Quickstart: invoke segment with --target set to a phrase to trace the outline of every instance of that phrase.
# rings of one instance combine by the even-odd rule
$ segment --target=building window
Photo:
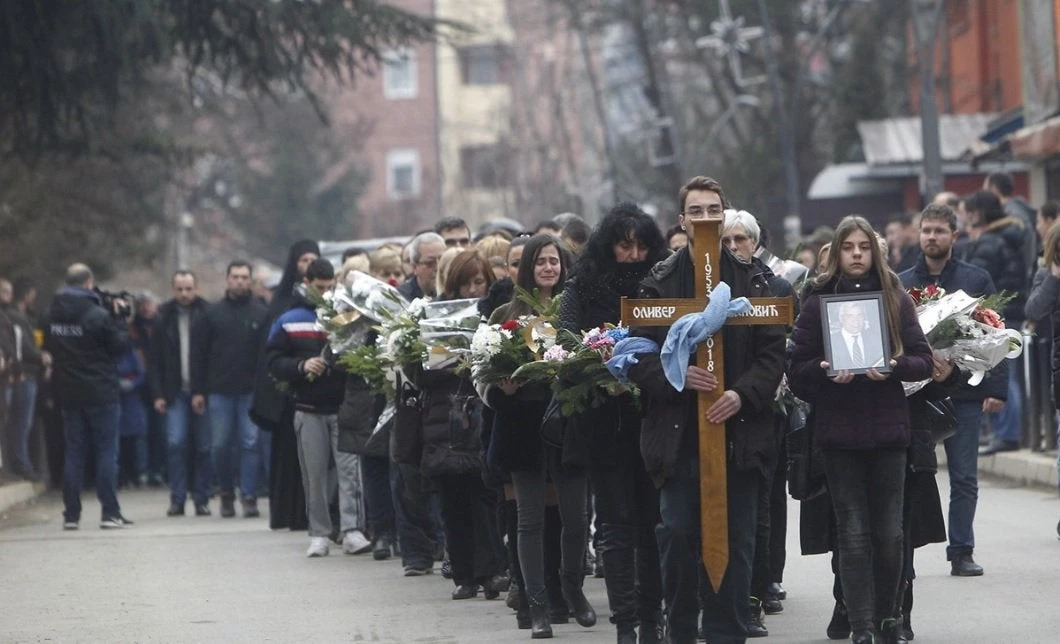
[[[408,99],[417,97],[417,69],[415,51],[409,48],[391,50],[383,55],[383,80],[384,96],[388,99]]]
[[[463,184],[464,188],[477,188],[494,189],[504,187],[507,175],[508,156],[499,145],[462,147],[460,153]]]
[[[505,49],[498,45],[477,45],[460,48],[459,53],[463,83],[469,85],[488,85],[505,83]]]
[[[421,190],[421,175],[419,153],[416,149],[394,149],[387,152],[387,195],[392,200],[397,200],[413,198],[420,196]]]

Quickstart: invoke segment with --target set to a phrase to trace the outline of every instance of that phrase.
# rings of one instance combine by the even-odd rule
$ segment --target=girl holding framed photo
[[[875,232],[865,218],[854,215],[843,218],[836,230],[827,262],[810,288],[795,326],[788,380],[794,394],[814,405],[814,441],[823,451],[824,467],[838,528],[839,570],[854,643],[897,642],[896,604],[903,563],[902,518],[906,457],[911,435],[909,408],[901,382],[930,379],[935,371],[931,349],[919,325],[912,300],[903,289],[897,275],[888,268]],[[822,320],[822,298],[843,294],[856,296],[879,292],[889,353],[883,370],[873,367],[856,374],[847,369],[834,370],[826,358],[826,337]]]

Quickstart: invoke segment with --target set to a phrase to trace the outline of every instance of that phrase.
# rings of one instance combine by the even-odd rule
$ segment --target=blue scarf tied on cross
[[[748,314],[753,308],[747,297],[731,298],[731,288],[724,282],[719,282],[710,295],[710,300],[704,311],[685,315],[672,325],[661,350],[653,340],[641,337],[629,337],[617,343],[612,356],[606,366],[610,373],[621,382],[628,383],[628,370],[638,362],[636,354],[659,352],[664,373],[669,383],[678,391],[684,391],[687,368],[691,357],[698,345],[719,331],[729,317]]]

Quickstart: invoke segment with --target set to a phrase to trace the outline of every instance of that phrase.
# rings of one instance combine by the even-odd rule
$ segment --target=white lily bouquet
[[[1013,359],[1021,355],[1023,348],[1023,337],[1017,330],[1005,328],[1004,322],[997,312],[1010,297],[1003,294],[979,298],[971,297],[961,289],[949,295],[943,289],[933,284],[921,289],[913,289],[909,291],[917,307],[918,320],[932,348],[945,359],[953,361],[957,368],[972,373],[968,383],[973,387],[980,384],[988,371],[1007,359]],[[917,392],[931,381],[903,383],[907,396]]]

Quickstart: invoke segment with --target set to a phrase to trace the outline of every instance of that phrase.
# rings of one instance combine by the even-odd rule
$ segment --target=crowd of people
[[[828,637],[862,643],[912,640],[913,551],[926,543],[945,542],[953,576],[983,575],[973,557],[978,456],[1020,448],[1022,374],[1000,363],[979,386],[930,347],[906,289],[932,285],[978,297],[1006,291],[1005,323],[1016,329],[1029,322],[1050,336],[1060,298],[1060,207],[1051,201],[1036,211],[1014,195],[1011,176],[999,174],[966,198],[944,192],[915,217],[896,217],[879,233],[863,217],[849,215],[786,263],[769,252],[766,231],[750,212],[733,209],[716,179],[696,176],[680,190],[678,223],[666,231],[634,203],[617,204],[592,229],[576,215],[564,215],[524,233],[493,228],[475,235],[462,219],[446,218],[402,244],[349,250],[336,267],[308,239],[292,244],[279,286],[260,297],[250,263],[235,259],[226,267],[224,296],[211,304],[199,296],[200,276],[182,268],[171,276],[172,298],[160,305],[147,296],[132,302],[97,289],[91,267],[73,263],[45,315],[37,317],[32,283],[0,279],[0,363],[13,471],[37,480],[29,438],[38,414],[47,428],[51,470],[61,474],[65,530],[80,529],[82,483],[93,480],[104,530],[130,526],[118,502],[118,486],[169,481],[168,517],[184,517],[189,494],[197,517],[211,516],[215,497],[220,518],[259,518],[259,498],[268,497],[269,528],[309,532],[308,558],[327,556],[333,544],[346,554],[398,559],[407,578],[440,573],[453,580],[453,600],[506,597],[518,627],[535,639],[551,637],[554,624],[595,625],[598,615],[581,589],[586,575],[602,576],[618,643],[740,642],[769,634],[762,615],[783,612],[787,523],[787,433],[806,403],[828,491],[802,502],[802,553],[832,553],[835,607],[826,628]],[[501,324],[558,304],[557,327],[574,332],[620,323],[620,298],[694,298],[694,226],[720,224],[722,247],[715,269],[735,297],[792,297],[798,315],[792,328],[774,324],[723,326],[724,391],[715,370],[692,359],[675,384],[670,363],[657,351],[638,352],[628,373],[640,396],[627,390],[570,419],[561,441],[543,438],[541,428],[553,401],[551,387],[513,378],[486,383],[455,367],[400,373],[392,419],[386,418],[384,398],[337,362],[316,312],[322,297],[355,270],[391,284],[407,299],[477,299],[482,320]],[[699,424],[704,420],[726,426],[729,565],[722,580],[710,579],[700,559]],[[842,307],[844,359],[831,364],[822,320],[830,297],[864,293],[878,297],[884,339],[876,361],[861,335],[866,310]],[[956,430],[944,440],[950,483],[948,517],[938,496],[929,417],[944,399],[951,407]],[[632,328],[639,340],[664,346],[669,328]],[[696,410],[699,393],[719,394],[702,419]],[[931,384],[907,398],[902,382],[926,381]],[[992,442],[979,449],[983,425],[993,428]]]

